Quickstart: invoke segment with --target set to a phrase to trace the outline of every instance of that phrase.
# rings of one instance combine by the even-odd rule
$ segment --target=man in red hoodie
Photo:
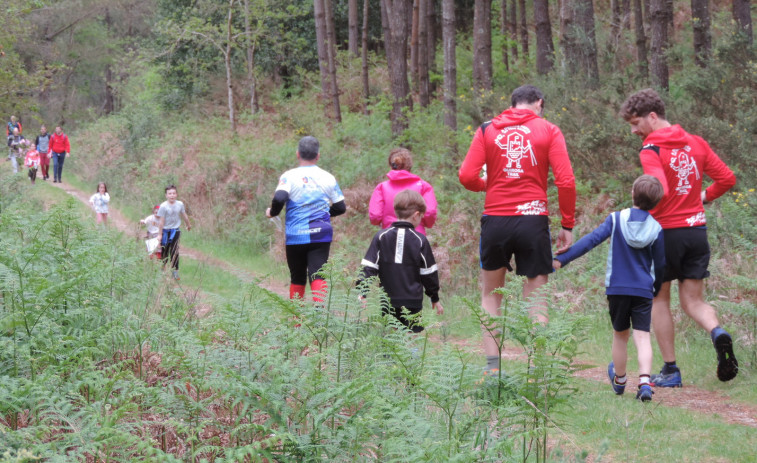
[[[717,376],[722,381],[729,381],[738,374],[738,364],[733,352],[731,335],[720,327],[715,309],[704,301],[704,278],[709,276],[708,267],[710,252],[707,235],[704,205],[718,198],[736,184],[735,175],[702,138],[685,132],[679,125],[673,125],[665,119],[665,104],[654,89],[645,89],[631,95],[622,105],[620,114],[631,126],[631,131],[643,139],[640,158],[644,173],[655,176],[662,182],[665,194],[658,206],[649,212],[663,227],[666,256],[666,269],[662,287],[653,301],[652,325],[665,363],[659,375],[652,375],[651,382],[660,387],[682,387],[681,373],[676,364],[674,341],[675,334],[670,305],[671,280],[678,280],[680,304],[685,313],[709,333],[718,356]],[[702,190],[704,173],[715,181],[706,190]]]
[[[50,152],[48,156],[52,158],[54,166],[54,183],[62,183],[61,177],[64,161],[67,154],[70,156],[70,148],[69,139],[60,126],[55,128],[55,133],[52,135],[49,143],[50,147]]]
[[[499,315],[503,295],[493,292],[504,285],[506,272],[513,270],[509,260],[515,255],[516,273],[527,277],[522,290],[524,299],[548,281],[548,274],[552,272],[552,254],[547,202],[547,177],[551,166],[558,192],[562,228],[558,236],[558,253],[566,251],[572,243],[576,194],[574,176],[563,135],[557,126],[541,118],[544,107],[544,96],[538,88],[527,85],[516,88],[511,97],[511,107],[478,129],[459,172],[459,181],[468,191],[486,191],[484,211],[481,221],[480,254],[482,293],[482,308],[491,315]],[[486,375],[497,373],[500,362],[495,330],[483,326],[484,348],[487,359]],[[544,323],[548,321],[546,310],[542,303],[534,300],[531,310],[532,317]]]

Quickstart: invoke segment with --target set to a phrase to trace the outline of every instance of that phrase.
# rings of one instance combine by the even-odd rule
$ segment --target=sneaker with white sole
[[[738,363],[734,355],[732,339],[728,332],[723,329],[718,327],[712,332],[713,344],[717,353],[718,363],[717,372],[717,376],[720,381],[729,381],[736,377],[738,372]]]
[[[616,377],[614,367],[614,362],[610,362],[608,366],[608,376],[613,389],[616,395],[623,395],[625,388],[625,384],[618,384],[616,381]]]

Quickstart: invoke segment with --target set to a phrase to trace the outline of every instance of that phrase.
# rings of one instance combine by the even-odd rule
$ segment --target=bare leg
[[[545,298],[536,298],[531,301],[533,302],[529,309],[531,317],[540,323],[544,324],[548,324],[548,311]],[[548,275],[539,275],[533,278],[527,278],[527,280],[523,287],[523,296],[524,300],[528,299],[536,290],[548,282]]]
[[[653,300],[652,315],[652,324],[662,356],[664,362],[674,362],[676,358],[674,345],[675,339],[675,334],[672,316],[670,309],[670,282],[663,283],[659,293]]]
[[[619,332],[617,331],[613,331],[612,356],[616,376],[620,376],[621,377],[626,375],[627,365],[627,345],[630,334],[630,330],[626,330]]]
[[[635,330],[633,332],[633,336],[637,351],[639,368],[639,375],[650,375],[652,366],[653,357],[653,353],[651,344],[650,333],[645,331]]]
[[[502,299],[502,295],[493,291],[504,286],[505,280],[506,268],[503,268],[491,271],[481,270],[480,278],[482,287],[482,295],[481,304],[484,310],[489,314],[495,316],[499,316]],[[484,351],[486,356],[499,356],[500,352],[498,348],[497,343],[489,329],[482,326],[484,346]]]
[[[679,283],[679,295],[682,308],[686,314],[690,317],[709,333],[719,324],[716,312],[713,307],[705,302],[703,296],[704,280],[685,279]]]

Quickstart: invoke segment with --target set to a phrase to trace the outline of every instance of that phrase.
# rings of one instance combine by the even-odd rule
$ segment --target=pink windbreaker
[[[396,194],[403,190],[410,189],[419,192],[425,200],[427,208],[424,216],[416,231],[425,234],[425,227],[431,228],[437,220],[437,203],[433,188],[429,183],[423,180],[418,176],[405,170],[393,170],[387,173],[388,180],[377,185],[371,197],[369,205],[369,212],[370,222],[374,225],[380,225],[382,229],[388,227],[397,220],[393,205]]]

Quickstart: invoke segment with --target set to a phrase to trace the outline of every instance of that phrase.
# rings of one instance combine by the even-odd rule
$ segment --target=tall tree
[[[511,42],[511,47],[510,52],[514,61],[518,59],[517,36],[517,0],[510,0],[509,12],[508,17],[508,30],[509,38]],[[504,4],[508,0],[502,0]]]
[[[667,90],[669,86],[669,73],[666,54],[668,46],[668,29],[669,21],[668,17],[667,0],[650,0],[651,45],[651,72],[653,84],[659,88]]]
[[[427,52],[428,70],[435,73],[437,71],[436,62],[436,49],[438,37],[437,32],[437,0],[427,0]],[[430,82],[429,85],[429,92],[433,94],[436,90],[434,83]]]
[[[369,67],[368,64],[368,24],[369,0],[363,0],[363,11],[362,34],[361,59],[362,65],[363,98],[363,112],[365,115],[369,114],[368,106],[370,95]]]
[[[412,108],[412,102],[407,74],[407,62],[406,58],[408,27],[408,18],[412,4],[410,0],[381,0],[382,16],[385,32],[384,36],[386,53],[390,76],[390,84],[393,95],[393,107],[390,115],[393,135],[397,136],[401,134],[407,126],[407,121],[405,113],[406,108]]]
[[[419,50],[419,12],[420,0],[413,0],[412,9],[411,25],[410,58],[411,65],[410,66],[414,91],[417,91],[418,83],[418,72]]]
[[[732,14],[737,26],[737,30],[746,37],[747,41],[750,46],[753,44],[753,30],[750,6],[750,0],[732,0]]]
[[[622,22],[622,9],[621,0],[611,0],[610,3],[611,14],[610,29],[610,36],[607,43],[609,53],[613,56],[616,56],[616,53],[619,47],[620,41]]]
[[[595,87],[598,83],[598,70],[593,0],[562,0],[560,13],[561,23],[560,41],[565,57],[567,71],[571,75],[580,78],[591,87]]]
[[[455,7],[454,0],[442,0],[442,30],[444,57],[444,123],[451,131],[457,131],[456,95],[457,97],[456,76],[456,28]]]
[[[500,22],[499,20],[500,28],[500,33],[501,37],[505,40],[509,40],[508,33],[508,17],[507,0],[502,0],[500,6]],[[502,54],[502,61],[505,66],[505,69],[509,71],[509,64],[508,47],[507,43],[504,43],[501,50]]]
[[[428,20],[427,9],[431,0],[418,0],[419,6],[419,42],[418,47],[419,51],[418,68],[418,92],[419,104],[423,107],[427,107],[430,103],[429,73],[428,48]]]
[[[318,60],[321,82],[322,97],[325,101],[330,99],[331,92],[331,82],[329,72],[328,43],[328,39],[326,23],[326,13],[324,0],[314,0],[314,14],[316,37],[316,44],[318,56]]]
[[[645,79],[649,77],[649,72],[647,50],[647,39],[644,26],[645,23],[642,8],[642,0],[634,0],[634,18],[636,42],[637,58],[639,73],[640,76]]]
[[[359,56],[358,51],[358,0],[348,0],[348,49],[351,54],[356,57]]]
[[[526,0],[518,0],[518,4],[520,15],[520,20],[519,31],[521,48],[523,56],[528,57],[529,55],[529,41],[527,21],[526,4]]]
[[[337,81],[336,56],[336,34],[334,22],[334,15],[332,5],[332,0],[323,0],[325,5],[327,35],[328,39],[327,48],[328,65],[330,81],[331,95],[333,114],[334,119],[338,122],[342,121],[339,97],[339,89]]]
[[[473,80],[476,91],[483,90],[491,90],[492,86],[492,56],[491,19],[491,10],[492,0],[475,0],[474,6],[473,57]]]
[[[554,61],[554,47],[552,39],[552,33],[549,12],[549,7],[548,0],[534,0],[534,18],[536,29],[537,55],[537,72],[540,74],[547,74],[553,69]]]
[[[695,61],[698,66],[703,67],[707,67],[711,56],[712,43],[711,42],[711,22],[709,8],[709,0],[691,0],[693,31],[693,41],[695,56]]]

